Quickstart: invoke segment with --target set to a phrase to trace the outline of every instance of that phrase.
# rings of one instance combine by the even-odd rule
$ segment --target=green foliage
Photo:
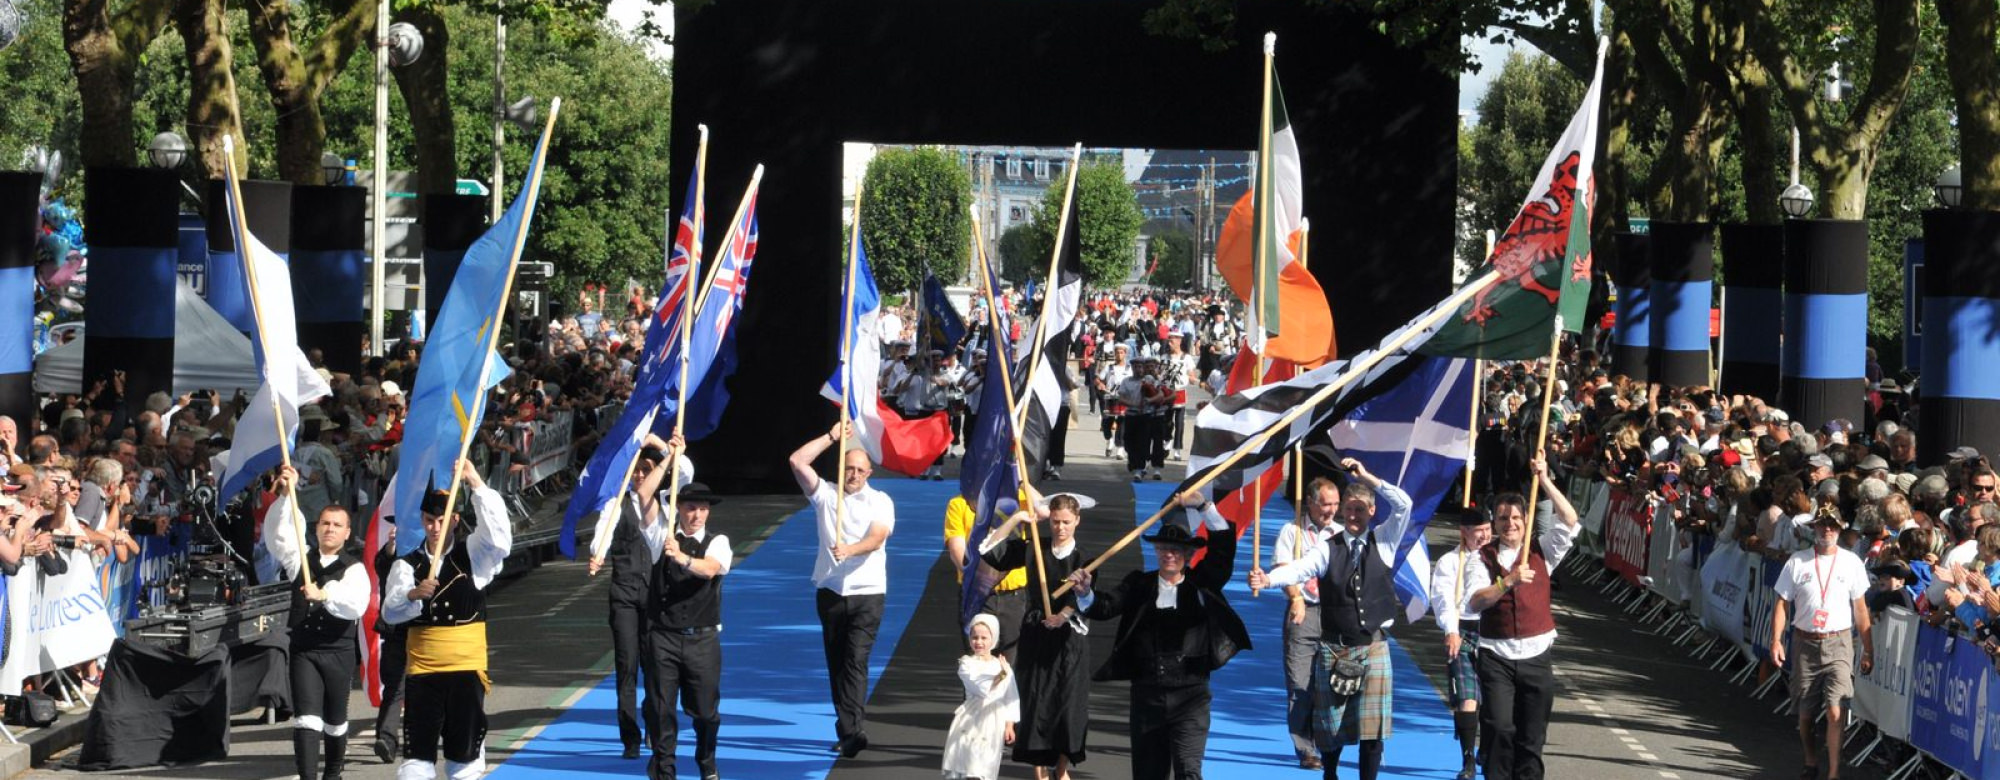
[[[1459,260],[1476,268],[1484,259],[1484,231],[1504,232],[1519,209],[1554,143],[1564,131],[1587,87],[1548,56],[1511,52],[1484,96],[1477,103],[1479,122],[1461,133],[1459,195],[1468,209],[1469,235],[1460,240]]]
[[[1136,195],[1125,179],[1121,167],[1108,163],[1085,163],[1078,172],[1075,197],[1077,202],[1078,228],[1086,284],[1095,288],[1121,285],[1131,274],[1134,261],[1134,244],[1144,217],[1137,204]],[[1066,182],[1058,179],[1047,189],[1037,207],[1033,224],[1041,247],[1053,247],[1063,205]],[[1036,273],[1044,276],[1047,272],[1044,264]]]
[[[1150,245],[1148,262],[1153,271],[1145,281],[1153,287],[1169,289],[1185,289],[1192,288],[1195,250],[1195,242],[1191,232],[1184,230],[1173,230],[1153,237]]]
[[[6,109],[0,112],[0,168],[17,169],[23,151],[33,145],[49,146],[63,153],[66,168],[76,168],[78,131],[82,120],[76,82],[61,40],[61,5],[54,0],[15,0],[24,18],[20,40],[0,53],[0,77],[7,85]]]
[[[888,291],[914,289],[923,279],[927,270],[950,283],[962,277],[969,261],[971,186],[970,175],[954,155],[939,148],[883,149],[869,163],[864,177],[861,209],[870,265],[879,288]]]
[[[1001,278],[1019,287],[1038,272],[1045,274],[1051,247],[1045,241],[1045,236],[1031,223],[1019,223],[1008,228],[1001,236],[998,243],[998,250]]]
[[[1885,367],[1898,365],[1892,358],[1900,353],[1903,328],[1903,259],[1905,239],[1922,236],[1921,211],[1936,207],[1932,188],[1938,175],[1958,160],[1957,137],[1951,122],[1953,101],[1940,55],[1933,50],[1920,61],[1909,95],[1883,143],[1869,183],[1867,206],[1870,239],[1869,272],[1869,336],[1882,355]],[[1905,356],[1913,369],[1918,356]]]

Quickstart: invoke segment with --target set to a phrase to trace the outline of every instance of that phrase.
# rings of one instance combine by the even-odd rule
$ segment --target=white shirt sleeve
[[[340,578],[326,585],[322,590],[326,596],[325,608],[332,617],[343,620],[355,620],[360,618],[365,611],[371,594],[368,572],[364,566],[358,564],[349,566]]]
[[[472,566],[472,580],[476,588],[485,589],[500,572],[511,549],[512,527],[502,496],[491,487],[482,487],[471,491],[477,526],[470,537],[468,551]]]
[[[296,579],[301,569],[301,548],[297,527],[291,518],[296,509],[296,505],[289,496],[281,492],[266,512],[263,523],[262,534],[263,543],[278,563],[282,575],[288,580]]]
[[[719,565],[717,576],[729,574],[733,564],[733,552],[728,538],[723,535],[716,535],[709,544],[703,557]]]
[[[1458,634],[1458,615],[1459,605],[1456,601],[1454,587],[1461,585],[1459,567],[1463,557],[1462,550],[1454,550],[1442,556],[1432,571],[1429,586],[1429,594],[1437,625],[1446,634]]]
[[[1265,574],[1271,588],[1281,588],[1299,584],[1322,575],[1327,568],[1329,544],[1321,544],[1314,547],[1302,557],[1289,563],[1277,567]]]
[[[408,595],[415,585],[413,568],[405,561],[399,560],[392,565],[384,587],[381,610],[382,617],[385,622],[392,625],[405,623],[417,617],[423,609],[422,603],[409,600]]]
[[[1547,565],[1552,571],[1560,565],[1566,556],[1574,547],[1582,523],[1572,526],[1560,521],[1551,510],[1543,519],[1543,530],[1540,541]]]
[[[1396,550],[1409,526],[1413,515],[1411,498],[1397,486],[1386,482],[1381,482],[1374,491],[1378,502],[1386,505],[1389,514],[1387,519],[1371,531],[1376,553],[1384,563],[1392,563]]]

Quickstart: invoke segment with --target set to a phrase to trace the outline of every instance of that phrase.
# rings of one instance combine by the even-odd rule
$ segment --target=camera
[[[53,535],[51,539],[54,548],[65,551],[73,551],[77,549],[81,541],[80,537],[73,535]]]

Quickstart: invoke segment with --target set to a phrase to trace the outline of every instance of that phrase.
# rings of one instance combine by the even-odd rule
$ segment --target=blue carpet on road
[[[723,724],[717,761],[723,773],[734,780],[818,780],[831,770],[836,756],[827,749],[834,740],[834,716],[827,684],[811,572],[818,541],[810,509],[792,515],[750,556],[738,560],[725,585],[722,638],[725,661],[721,687]],[[644,761],[619,759],[614,679],[607,677],[489,775],[492,780],[543,780],[644,774]],[[903,523],[889,545],[888,592],[882,624],[871,655],[870,688],[881,674],[913,614],[939,550],[936,540],[944,506],[957,492],[957,481],[933,482],[883,478],[872,483],[896,500]],[[678,766],[682,775],[695,778],[692,732],[682,716]]]
[[[1251,566],[1252,531],[1246,529],[1241,537],[1233,579],[1225,594],[1249,628],[1254,649],[1239,655],[1212,677],[1211,730],[1202,775],[1219,780],[1270,780],[1272,770],[1298,767],[1284,721],[1285,692],[1281,627],[1287,602],[1280,592],[1251,597],[1245,578]],[[1459,753],[1448,712],[1440,694],[1400,643],[1392,641],[1391,656],[1394,668],[1394,703],[1393,736],[1386,742],[1383,776],[1395,778],[1454,778],[1459,768]],[[1135,522],[1143,522],[1172,495],[1173,482],[1135,484]],[[1280,529],[1294,518],[1293,506],[1282,497],[1268,502],[1263,513],[1264,546],[1267,552]],[[1343,755],[1343,776],[1354,777],[1358,770],[1353,749]],[[1122,578],[1124,571],[1104,571],[1101,577]],[[1154,564],[1150,548],[1143,550],[1149,568]],[[1268,553],[1262,561],[1269,568]]]

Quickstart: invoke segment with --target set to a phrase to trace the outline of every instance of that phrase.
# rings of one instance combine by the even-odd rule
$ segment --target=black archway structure
[[[838,336],[841,145],[845,141],[1161,148],[1255,148],[1264,31],[1279,33],[1279,72],[1305,164],[1305,204],[1313,223],[1312,270],[1329,292],[1344,353],[1364,348],[1448,292],[1454,220],[1456,85],[1414,50],[1395,47],[1361,16],[1295,0],[1246,0],[1237,4],[1239,40],[1224,52],[1146,32],[1141,18],[1158,0],[712,0],[677,11],[673,126],[675,183],[692,166],[696,123],[707,123],[713,133],[708,162],[710,235],[718,237],[755,163],[767,166],[759,203],[760,247],[739,335],[740,367],[730,384],[734,396],[719,432],[692,447],[705,481],[727,492],[792,491],[785,454],[834,420],[834,409],[815,394],[832,369]]]

